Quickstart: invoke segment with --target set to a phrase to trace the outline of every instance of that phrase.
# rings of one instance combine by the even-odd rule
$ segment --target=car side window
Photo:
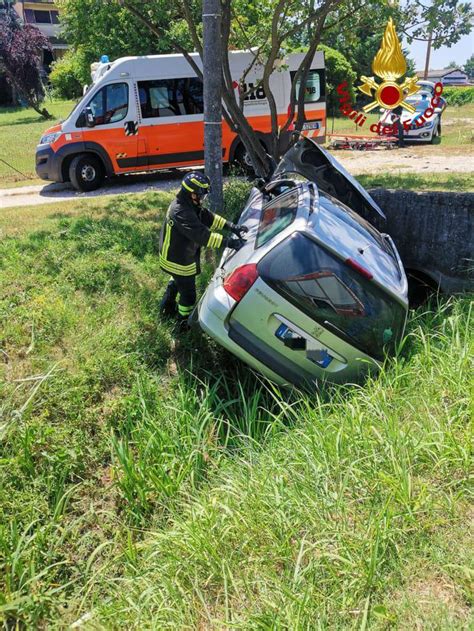
[[[165,117],[187,115],[202,114],[204,110],[203,101],[203,85],[200,79],[193,77],[188,78],[172,79],[160,79],[138,82],[138,89],[142,118],[146,118]]]
[[[110,122],[111,123],[118,122],[126,117],[128,110],[128,84],[123,83],[107,85],[106,90],[106,124]]]
[[[95,118],[95,126],[105,125],[121,121],[126,117],[128,111],[129,101],[129,93],[128,84],[124,83],[115,83],[105,86],[94,95],[89,102],[86,107],[90,107]],[[77,126],[84,126],[82,114],[77,121]]]
[[[105,87],[98,92],[94,96],[91,100],[88,105],[91,109],[96,121],[96,125],[104,124],[105,102],[104,98],[105,94]]]

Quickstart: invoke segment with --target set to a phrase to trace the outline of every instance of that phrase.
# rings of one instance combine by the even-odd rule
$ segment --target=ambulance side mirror
[[[96,124],[96,119],[90,107],[86,107],[83,112],[85,119],[85,123],[86,127],[93,128]]]

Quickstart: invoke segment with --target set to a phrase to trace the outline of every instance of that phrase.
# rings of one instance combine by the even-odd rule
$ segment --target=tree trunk
[[[10,83],[16,90],[19,96],[27,102],[29,107],[35,111],[46,120],[51,120],[53,117],[47,110],[45,107],[41,107],[41,103],[33,98],[26,92],[22,88],[15,79],[14,75],[5,65],[4,68],[5,72]]]

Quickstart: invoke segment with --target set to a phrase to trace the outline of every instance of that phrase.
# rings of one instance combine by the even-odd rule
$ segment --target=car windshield
[[[290,193],[285,193],[279,197],[275,198],[262,209],[256,242],[256,248],[260,247],[281,232],[293,222],[296,217],[298,206],[298,191],[294,189]]]
[[[392,352],[402,333],[406,314],[406,308],[372,281],[364,277],[340,259],[302,233],[297,232],[276,247],[261,260],[258,270],[263,280],[295,306],[336,335],[373,358],[382,360],[385,350]]]
[[[417,112],[424,112],[429,107],[430,103],[428,99],[417,99],[415,100],[407,100],[407,104],[408,103],[414,107],[415,107]]]

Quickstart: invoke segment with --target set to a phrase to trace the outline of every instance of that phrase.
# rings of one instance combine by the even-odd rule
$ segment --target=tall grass
[[[336,388],[329,400],[301,395],[290,404],[275,394],[273,399],[289,426],[280,425],[264,449],[251,440],[232,462],[227,462],[205,490],[181,504],[174,513],[172,523],[148,536],[141,546],[140,561],[127,569],[105,600],[96,601],[95,617],[102,622],[150,628],[346,628],[385,627],[389,622],[409,629],[426,623],[435,628],[468,626],[469,587],[462,581],[455,586],[451,608],[433,598],[427,612],[401,610],[397,590],[409,589],[413,577],[404,570],[418,559],[419,565],[434,559],[436,551],[429,543],[442,532],[447,550],[452,545],[453,529],[466,518],[471,463],[468,376],[472,367],[468,353],[472,315],[469,302],[442,303],[436,311],[414,316],[403,354],[385,367],[381,375],[361,387]],[[452,582],[467,561],[462,556],[468,545],[468,533],[457,542],[461,549],[452,551],[422,578],[428,586],[440,574]]]
[[[449,299],[412,314],[407,336],[399,355],[363,386],[336,387],[311,394],[279,389],[250,372],[209,340],[193,334],[177,338],[171,325],[156,320],[157,301],[167,277],[158,269],[155,254],[157,223],[169,201],[167,196],[153,195],[88,203],[83,212],[49,218],[42,229],[0,243],[0,398],[0,619],[6,628],[213,628],[417,628],[468,628],[471,571],[467,528],[470,454],[469,380],[472,369],[472,316],[469,298]],[[234,190],[227,212],[239,203]],[[201,290],[212,268],[206,263]]]

